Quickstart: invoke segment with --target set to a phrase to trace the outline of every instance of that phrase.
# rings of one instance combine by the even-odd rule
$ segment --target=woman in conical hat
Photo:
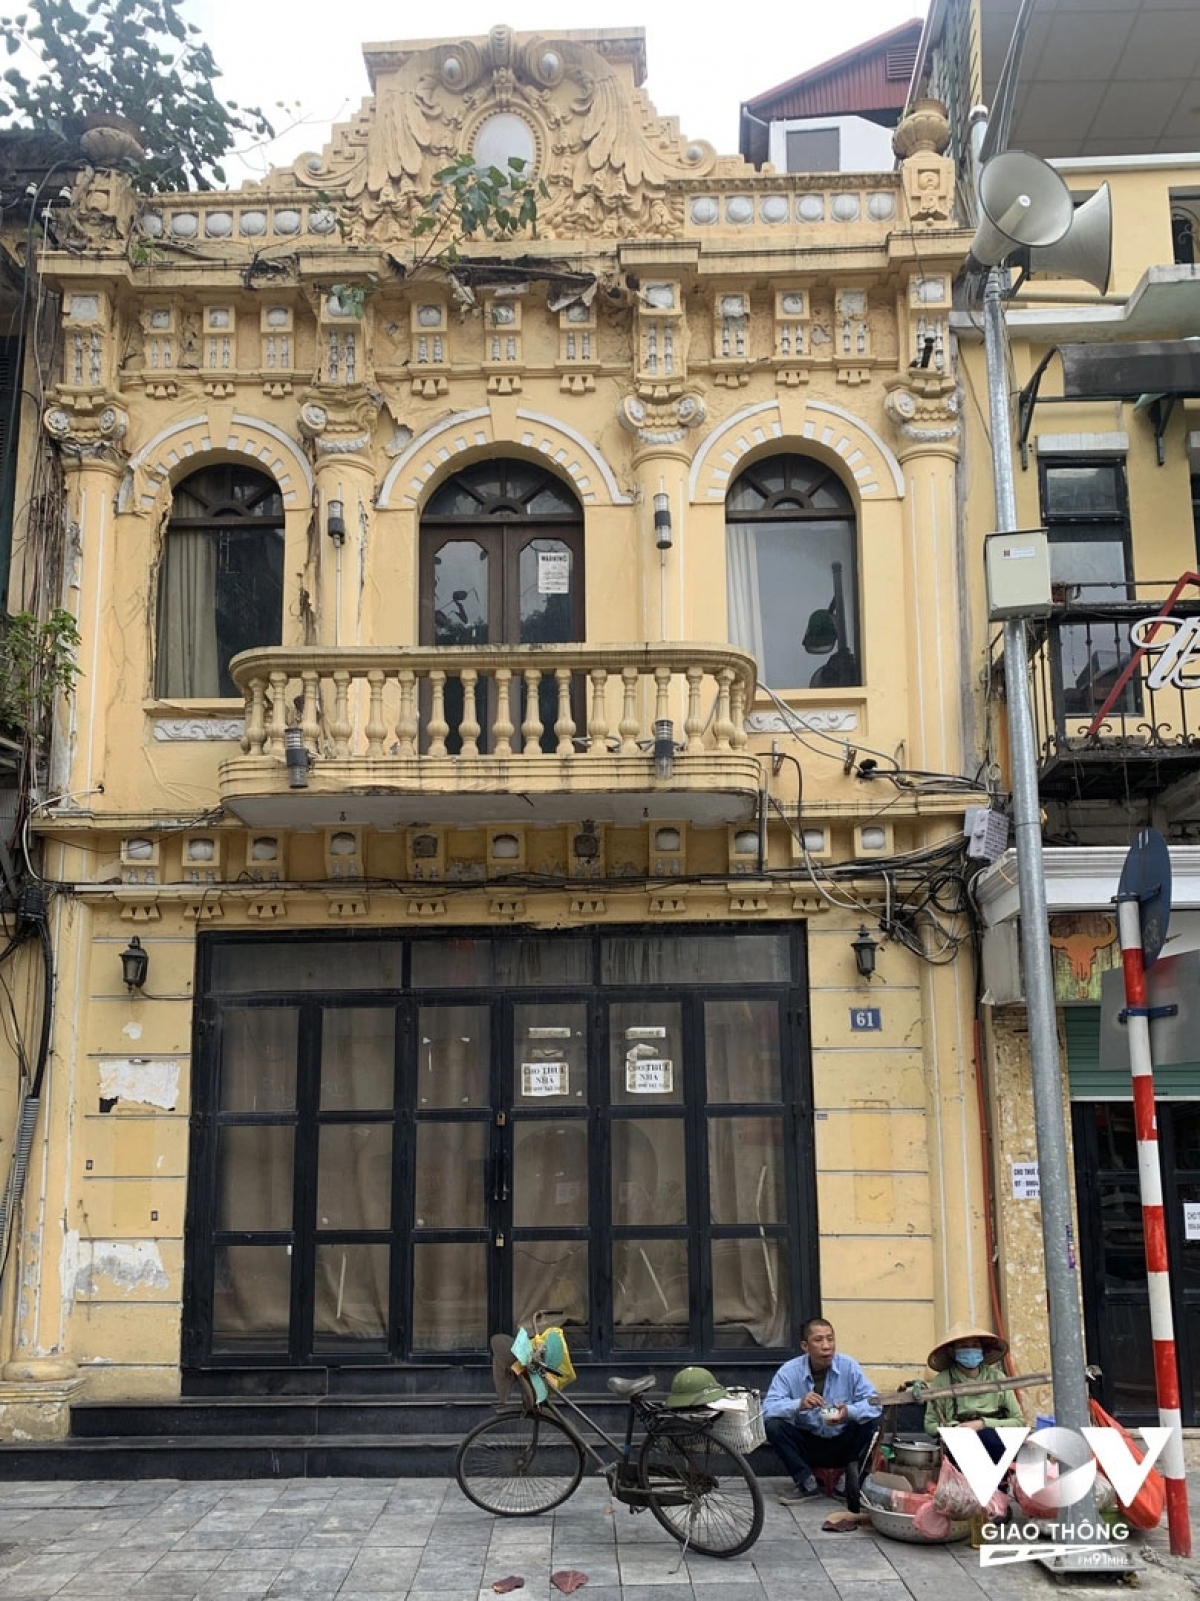
[[[959,1425],[976,1431],[993,1461],[999,1461],[1005,1449],[996,1428],[1008,1426],[1023,1426],[1025,1421],[1013,1391],[998,1388],[1006,1376],[1000,1362],[1008,1350],[1008,1343],[992,1331],[967,1323],[958,1323],[951,1327],[928,1355],[928,1366],[936,1372],[925,1413],[925,1431],[937,1437],[940,1427]],[[996,1387],[967,1395],[937,1394],[964,1385],[988,1385],[990,1380]]]
[[[937,1372],[943,1372],[953,1361],[955,1347],[970,1347],[978,1345],[984,1353],[984,1363],[994,1363],[1000,1361],[1009,1349],[1007,1342],[991,1331],[967,1322],[959,1322],[952,1326],[928,1355],[928,1366]]]

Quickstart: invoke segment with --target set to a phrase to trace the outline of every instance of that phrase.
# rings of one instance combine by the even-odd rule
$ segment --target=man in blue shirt
[[[881,1411],[875,1400],[875,1390],[855,1360],[837,1352],[835,1332],[829,1321],[813,1317],[802,1326],[801,1355],[786,1362],[774,1376],[762,1406],[767,1438],[793,1479],[795,1491],[779,1498],[782,1505],[792,1505],[820,1494],[813,1468],[842,1468],[838,1494],[845,1488],[846,1468],[857,1468],[873,1438]]]

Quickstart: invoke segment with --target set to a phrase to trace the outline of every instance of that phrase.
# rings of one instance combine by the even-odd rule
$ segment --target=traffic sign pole
[[[1171,1431],[1158,1464],[1165,1479],[1170,1551],[1173,1556],[1190,1556],[1192,1551],[1182,1437],[1180,1389],[1174,1336],[1149,1026],[1152,1009],[1148,1007],[1143,946],[1142,894],[1124,888],[1117,898],[1117,915],[1124,974],[1125,1018],[1129,1047],[1154,1364],[1159,1423]]]

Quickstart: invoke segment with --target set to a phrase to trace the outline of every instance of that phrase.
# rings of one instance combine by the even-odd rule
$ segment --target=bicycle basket
[[[729,1387],[727,1398],[712,1404],[718,1416],[712,1425],[712,1433],[723,1443],[744,1455],[765,1444],[766,1438],[760,1393],[756,1390],[739,1387]]]

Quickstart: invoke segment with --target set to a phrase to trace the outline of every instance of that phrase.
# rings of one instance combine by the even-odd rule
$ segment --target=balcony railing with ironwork
[[[285,821],[288,812],[309,822],[333,809],[333,820],[353,820],[347,809],[370,821],[477,821],[503,818],[507,800],[527,819],[585,816],[616,821],[654,816],[744,817],[762,781],[757,758],[748,752],[744,722],[756,688],[754,658],[728,645],[676,643],[422,648],[272,648],[243,652],[230,667],[245,702],[244,755],[221,766],[221,798],[246,821]],[[288,734],[308,757],[286,765]]]
[[[1072,589],[1051,616],[1030,625],[1030,676],[1041,794],[1054,799],[1107,799],[1155,795],[1200,767],[1200,598],[1180,597],[1152,636],[1147,621],[1159,615],[1171,586],[1159,583],[1113,588],[1122,598],[1092,598],[1108,594],[1101,586],[1089,586],[1086,599]],[[990,679],[993,692],[1003,694],[1002,640],[993,645]],[[1190,669],[1185,656],[1194,635],[1197,653]]]

